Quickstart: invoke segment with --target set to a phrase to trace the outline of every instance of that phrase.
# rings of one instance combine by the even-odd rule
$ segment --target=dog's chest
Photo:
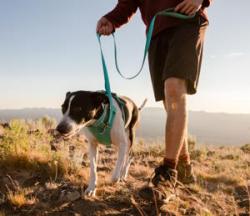
[[[100,117],[93,125],[89,126],[88,125],[88,129],[91,133],[98,141],[99,142],[106,145],[107,147],[111,147],[111,130],[113,125],[113,121],[116,114],[117,113],[112,113],[109,108],[111,107],[107,106],[106,106],[103,111],[102,115]],[[129,118],[129,115],[128,110],[124,101],[120,98],[117,97],[119,96],[113,96],[114,99],[118,105],[122,114],[122,117],[125,125]],[[108,124],[110,117],[112,120],[111,125]]]

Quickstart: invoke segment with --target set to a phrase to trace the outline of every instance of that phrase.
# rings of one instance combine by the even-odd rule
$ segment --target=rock
[[[66,198],[68,201],[72,201],[71,202],[76,200],[80,198],[81,196],[79,192],[78,191],[75,191],[67,193]]]
[[[4,123],[0,123],[1,126],[6,129],[11,129],[10,124],[6,122]]]
[[[60,196],[59,200],[63,202],[72,202],[80,198],[81,196],[81,194],[77,191],[63,191]]]

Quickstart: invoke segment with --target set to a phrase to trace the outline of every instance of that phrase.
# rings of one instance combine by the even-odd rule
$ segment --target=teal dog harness
[[[109,119],[109,114],[110,114],[108,105],[104,105],[104,110],[100,118],[92,125],[88,126],[89,131],[92,133],[99,142],[104,144],[108,147],[111,147],[111,135],[110,137],[111,131],[111,126],[113,125],[110,125],[108,121]],[[111,121],[110,123],[113,124],[114,116],[115,116],[114,114],[112,118],[111,116]]]
[[[88,126],[87,126],[89,130],[95,137],[98,141],[99,142],[106,145],[106,147],[110,148],[111,146],[111,130],[116,112],[114,105],[113,106],[114,111],[112,112],[114,116],[110,116],[111,112],[110,111],[110,104],[106,104],[108,105],[103,105],[103,112],[99,119],[96,120],[92,125]],[[117,95],[113,94],[112,95],[113,99],[118,103],[120,110],[121,108],[122,116],[122,117],[125,122],[126,117],[125,116],[127,111],[126,108],[125,104]]]

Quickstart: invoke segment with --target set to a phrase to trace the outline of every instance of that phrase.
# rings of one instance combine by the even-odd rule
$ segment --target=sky
[[[13,109],[39,107],[60,108],[67,91],[86,90],[99,90],[104,88],[104,84],[98,44],[95,36],[96,23],[100,17],[112,9],[116,5],[117,0],[108,0],[102,1],[90,0],[0,0],[0,109]],[[202,68],[197,95],[188,97],[189,105],[189,110],[201,110],[209,112],[244,113],[250,113],[250,18],[249,14],[250,0],[237,1],[229,0],[215,0],[208,10],[210,24],[207,31]],[[139,10],[129,23],[116,31],[116,38],[118,47],[120,67],[124,74],[131,75],[137,72],[141,63],[145,41],[145,27],[140,18]],[[125,80],[119,76],[115,69],[114,63],[112,37],[106,37],[102,40],[110,75],[111,89],[121,95],[130,96],[139,106],[145,98],[149,98],[147,106],[163,107],[161,102],[155,103],[147,63],[145,64],[142,74],[134,80]]]

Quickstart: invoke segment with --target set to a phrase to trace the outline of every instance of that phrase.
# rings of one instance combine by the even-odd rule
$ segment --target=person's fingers
[[[190,15],[194,15],[197,11],[197,9],[195,8],[188,14]]]
[[[98,21],[96,29],[97,33],[104,35],[109,35],[111,34],[113,30],[113,26],[111,22],[109,21],[104,17],[102,18]]]
[[[101,26],[97,28],[97,33],[101,34],[102,30]]]
[[[102,26],[99,30],[99,34],[103,35],[105,32],[103,27]]]
[[[105,35],[110,35],[112,33],[113,29],[113,27],[109,25],[110,26],[106,26],[105,29]]]
[[[102,23],[99,21],[97,25],[96,31],[99,32],[101,31],[102,27]]]
[[[108,34],[110,35],[111,34],[113,30],[112,26],[109,26],[108,29]]]
[[[99,32],[101,27],[101,21],[100,19],[97,23],[96,30],[96,32]]]
[[[96,29],[98,33],[102,27],[106,25],[106,20],[103,16],[97,23],[97,26]]]
[[[192,2],[188,0],[185,0],[179,4],[175,7],[175,11],[178,12],[183,13],[188,15],[192,15],[198,11],[199,9],[199,7],[198,7],[192,3]]]
[[[185,14],[189,15],[193,14],[193,11],[196,11],[196,7],[192,6],[190,6],[187,10],[186,8]]]
[[[193,6],[192,8],[192,5],[188,5],[188,4],[184,6],[180,11],[180,12],[184,14],[188,14],[191,9],[192,11]]]
[[[109,26],[109,33],[110,35],[113,31],[113,26],[111,26],[113,25]]]
[[[104,31],[104,35],[107,35],[108,33],[108,31],[107,26],[105,26],[103,27]]]
[[[181,10],[186,4],[186,1],[184,1],[180,3],[175,7],[175,11],[177,12]]]

